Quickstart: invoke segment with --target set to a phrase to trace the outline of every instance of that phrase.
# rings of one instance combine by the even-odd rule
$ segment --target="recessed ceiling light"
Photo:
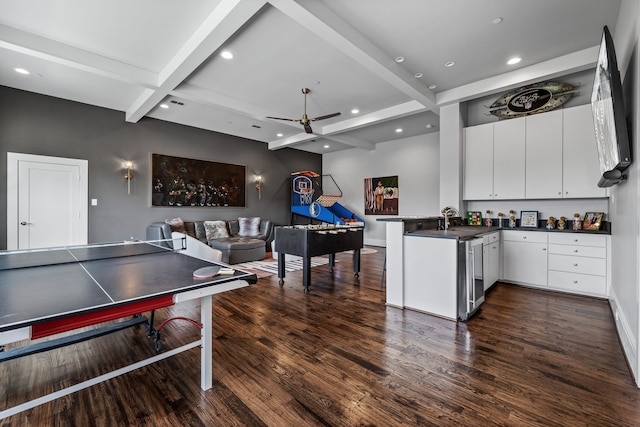
[[[510,59],[507,62],[508,65],[513,65],[517,64],[522,61],[522,58],[520,57],[514,57]]]
[[[403,129],[401,128],[396,128],[395,131],[397,133],[402,133],[403,131]]]
[[[277,136],[277,137],[281,137],[284,135],[282,133],[278,133]]]
[[[222,51],[220,55],[225,59],[231,59],[235,56],[229,51]]]
[[[397,63],[401,63],[405,61],[405,58],[403,56],[399,56],[395,58],[395,62]]]
[[[437,85],[433,84],[429,85],[428,88],[432,90],[437,88]]]
[[[358,114],[360,112],[359,109],[355,108],[351,110],[351,114]]]
[[[501,17],[497,17],[492,20],[493,25],[494,24],[499,24],[503,22],[503,18]]]
[[[423,77],[423,73],[417,72],[419,73],[415,73],[414,76],[414,77],[418,79]]]
[[[327,144],[325,144],[324,147],[326,149],[331,147]]]
[[[164,109],[168,109],[169,107],[168,105],[163,103],[164,104],[160,104],[159,107]]]
[[[427,124],[426,127],[428,129],[430,129],[434,126],[431,124]]]
[[[31,73],[27,70],[22,68],[14,68],[14,71],[18,73],[26,75],[30,74]]]
[[[449,61],[445,63],[444,66],[447,67],[451,67],[455,65],[455,62],[453,61]]]

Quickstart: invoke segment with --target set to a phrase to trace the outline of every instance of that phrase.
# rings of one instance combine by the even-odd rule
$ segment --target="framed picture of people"
[[[365,178],[364,183],[365,215],[398,215],[398,176]]]
[[[245,207],[245,197],[246,167],[241,165],[194,159],[151,153],[152,175],[152,206],[193,207]]]

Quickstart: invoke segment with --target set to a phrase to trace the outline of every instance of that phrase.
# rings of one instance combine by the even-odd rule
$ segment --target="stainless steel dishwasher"
[[[483,254],[483,238],[477,238],[470,240],[461,240],[458,244],[458,318],[463,321],[467,320],[479,309],[485,298],[484,289]]]

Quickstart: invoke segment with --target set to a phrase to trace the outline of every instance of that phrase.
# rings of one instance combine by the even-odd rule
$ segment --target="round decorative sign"
[[[552,98],[552,92],[544,88],[537,88],[523,91],[513,96],[506,105],[508,109],[516,113],[525,113],[536,110],[545,106]]]
[[[575,88],[570,84],[558,82],[542,82],[518,88],[505,93],[498,98],[489,108],[490,113],[501,119],[513,118],[552,110],[567,102],[570,98],[576,94]]]

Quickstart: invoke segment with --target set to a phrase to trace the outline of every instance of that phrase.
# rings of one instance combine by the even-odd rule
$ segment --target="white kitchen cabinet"
[[[469,200],[485,200],[493,198],[493,163],[494,159],[493,146],[493,123],[490,123],[481,125],[465,128],[464,133],[464,138],[465,142],[464,149],[464,199]]]
[[[469,200],[512,199],[524,199],[525,192],[525,118],[519,118],[465,128],[464,199]]]
[[[493,138],[493,199],[525,199],[525,117],[499,121],[494,123]]]
[[[527,199],[547,199],[562,198],[563,152],[562,138],[563,134],[563,110],[555,110],[550,112],[526,116],[526,157],[525,180],[526,184],[525,195]]]
[[[549,265],[548,282],[549,288],[576,293],[598,296],[607,296],[607,269],[608,265],[607,252],[608,237],[604,235],[587,235],[576,233],[567,234],[549,233]]]
[[[488,289],[500,279],[500,233],[496,232],[483,236],[483,260],[484,282],[484,287],[486,291]]]
[[[503,274],[502,276],[505,281],[542,287],[547,287],[547,270],[548,266],[547,251],[547,232],[521,231],[515,231],[505,230],[503,233],[503,241],[502,245],[503,255]]]
[[[593,123],[593,117],[590,103],[576,107],[563,109],[563,197],[570,198],[606,197],[606,190],[597,186],[600,176],[599,163]]]

